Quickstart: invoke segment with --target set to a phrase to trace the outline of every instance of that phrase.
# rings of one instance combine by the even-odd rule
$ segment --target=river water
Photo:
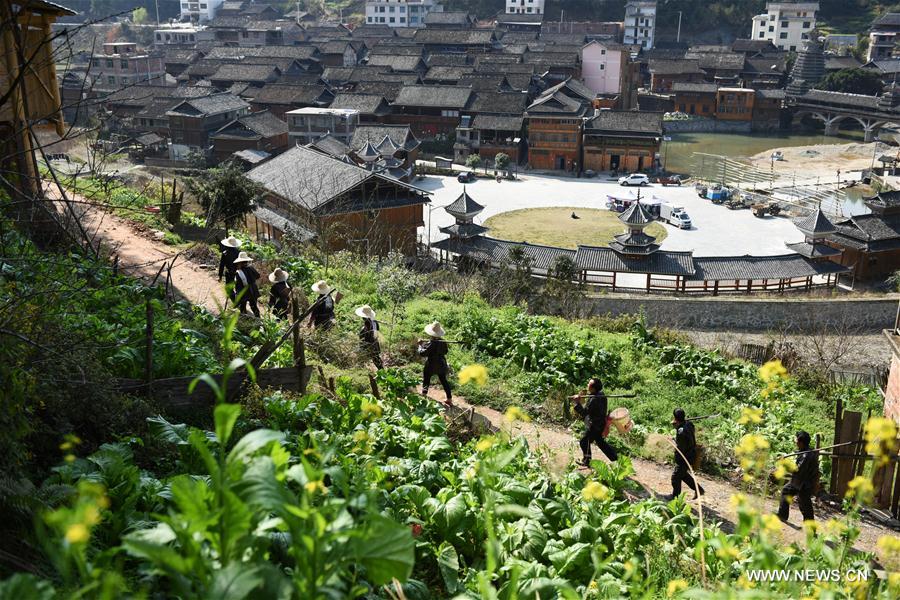
[[[823,144],[838,144],[864,141],[862,132],[850,130],[837,136],[828,136],[813,131],[788,133],[735,134],[717,133],[684,133],[671,135],[671,141],[663,143],[661,150],[667,171],[678,173],[690,173],[692,168],[692,155],[696,152],[723,155],[733,158],[748,157],[777,148]],[[857,190],[847,189],[842,211],[845,217],[869,212],[862,200],[861,194]]]
[[[671,135],[671,142],[664,142],[661,150],[668,171],[679,173],[690,173],[692,164],[692,153],[697,152],[724,155],[734,158],[749,157],[775,148],[823,144],[836,144],[862,141],[862,132],[850,131],[836,136],[827,136],[820,133],[809,132],[745,134],[707,133],[684,133]]]

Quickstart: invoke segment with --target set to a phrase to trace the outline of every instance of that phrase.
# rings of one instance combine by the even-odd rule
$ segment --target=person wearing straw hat
[[[236,268],[234,293],[241,315],[246,313],[248,303],[253,313],[256,317],[260,317],[260,312],[257,303],[260,294],[257,282],[260,275],[251,264],[253,260],[247,253],[242,251],[234,261]]]
[[[376,319],[375,311],[368,305],[364,305],[359,307],[355,310],[355,314],[363,319],[363,324],[359,332],[360,347],[363,354],[368,355],[378,370],[383,368],[380,345],[378,338],[379,325]]]
[[[695,492],[695,500],[698,492],[702,496],[705,492],[704,488],[696,484],[689,470],[689,465],[693,465],[696,458],[697,449],[695,427],[693,423],[686,419],[685,411],[680,408],[676,408],[673,413],[673,425],[676,429],[675,443],[677,448],[674,456],[676,465],[671,477],[673,492],[669,498],[673,499],[681,494],[682,482],[690,489]]]
[[[268,277],[269,281],[273,284],[270,289],[269,302],[269,306],[273,314],[278,318],[283,319],[287,318],[290,305],[291,295],[291,287],[288,282],[289,276],[288,272],[280,268],[276,268]]]
[[[570,398],[575,401],[574,408],[575,412],[584,419],[586,431],[579,442],[583,455],[582,464],[588,468],[592,459],[591,444],[595,443],[611,461],[616,461],[618,456],[617,452],[606,440],[604,434],[606,430],[608,414],[608,400],[603,390],[602,382],[597,377],[589,379],[586,396],[587,400],[586,405],[582,406],[582,395],[575,395]]]
[[[334,300],[330,294],[332,289],[325,280],[321,280],[311,285],[312,292],[319,294],[310,316],[310,321],[315,329],[329,330],[335,323],[335,317]]]
[[[426,359],[423,370],[423,379],[422,394],[427,395],[432,377],[436,375],[446,394],[446,404],[452,407],[452,393],[448,379],[449,367],[446,358],[448,351],[448,344],[443,339],[445,332],[440,323],[436,321],[424,327],[425,333],[429,336],[430,340],[419,342],[418,353]]]
[[[237,268],[234,263],[239,254],[239,248],[243,243],[232,235],[220,241],[220,247],[221,255],[218,270],[218,280],[222,281],[224,273],[226,286],[231,285],[231,297],[234,301],[235,294],[233,289],[233,285],[235,280],[235,273]]]

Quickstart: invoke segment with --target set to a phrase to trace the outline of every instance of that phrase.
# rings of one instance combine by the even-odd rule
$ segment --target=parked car
[[[470,183],[475,181],[476,177],[475,173],[471,171],[461,172],[457,178],[458,182],[463,183]]]
[[[660,205],[660,211],[659,218],[668,223],[676,226],[682,229],[691,229],[692,223],[690,216],[686,212],[683,207],[664,203]]]
[[[620,186],[643,186],[651,184],[646,174],[635,173],[619,178],[618,182]]]
[[[676,174],[671,175],[666,175],[658,177],[657,182],[665,186],[671,185],[680,186],[682,183],[681,177]]]

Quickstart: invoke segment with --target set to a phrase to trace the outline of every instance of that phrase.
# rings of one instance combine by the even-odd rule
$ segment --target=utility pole
[[[680,42],[680,35],[682,19],[682,11],[678,11],[678,20],[677,33],[676,42]]]
[[[155,2],[156,16],[156,20],[158,28],[160,26],[159,5],[159,0],[156,0]]]

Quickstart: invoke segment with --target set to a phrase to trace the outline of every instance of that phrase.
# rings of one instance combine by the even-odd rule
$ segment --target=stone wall
[[[610,315],[635,314],[643,310],[649,325],[675,328],[709,330],[766,331],[786,330],[796,333],[823,331],[848,334],[875,333],[893,327],[898,308],[898,297],[890,296],[869,299],[835,298],[807,298],[797,299],[656,297],[652,296],[611,294],[587,298],[586,312],[593,315]]]

